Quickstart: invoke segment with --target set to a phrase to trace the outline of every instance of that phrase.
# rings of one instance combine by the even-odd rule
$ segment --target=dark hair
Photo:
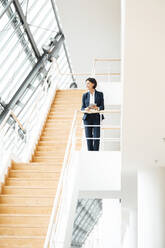
[[[97,82],[95,78],[87,78],[86,81],[90,81],[93,85],[94,83],[93,88],[94,90],[97,86]]]

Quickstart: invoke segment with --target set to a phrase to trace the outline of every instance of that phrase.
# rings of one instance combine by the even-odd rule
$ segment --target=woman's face
[[[86,82],[86,86],[88,90],[93,90],[93,83],[87,80]]]

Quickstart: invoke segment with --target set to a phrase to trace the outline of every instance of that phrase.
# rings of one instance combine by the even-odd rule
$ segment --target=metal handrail
[[[17,123],[20,128],[23,130],[21,131],[25,131],[25,130],[20,122],[14,113],[11,111],[11,115]]]
[[[103,130],[119,130],[121,129],[120,126],[106,125],[103,126],[102,124],[98,125],[87,125],[83,124],[79,127],[83,128],[86,127],[99,127]],[[85,111],[79,110],[80,112],[85,113],[91,114],[96,113],[119,113],[122,111],[118,110],[94,110],[90,111],[92,110]],[[119,138],[109,138],[109,137],[107,138],[103,137],[105,138],[99,137],[100,138],[88,137],[75,137],[75,139],[80,140],[87,140],[91,139],[94,140],[98,140],[99,138],[100,142],[102,140],[109,140],[118,141],[121,139]]]
[[[117,61],[118,62],[122,60],[119,58],[94,58],[94,61],[114,61],[112,62]]]
[[[78,110],[81,111],[83,113],[93,114],[94,113],[120,113],[121,111],[117,109],[116,110],[112,109],[113,110]]]
[[[116,141],[114,140],[118,141],[121,139],[119,138],[107,138],[103,137],[105,138],[97,137],[99,138],[89,137],[75,137],[75,139],[82,140],[86,140],[90,139],[95,140],[112,140]]]
[[[82,128],[87,127],[99,127],[103,130],[119,130],[121,129],[120,126],[106,125],[102,126],[101,124],[99,125],[87,125],[83,124],[79,126]],[[114,140],[112,141],[116,140],[117,141],[121,139],[119,138],[107,138],[103,137],[105,138],[98,137],[100,138],[88,137],[75,137],[75,139],[82,140],[87,140],[89,139],[96,140],[94,139],[99,140],[97,139],[102,140]],[[89,113],[87,114],[91,113],[89,114],[98,113],[120,113],[120,110],[102,110],[98,111],[96,110],[91,112],[89,111],[83,111],[81,110],[82,113]]]
[[[6,116],[2,123],[0,125],[0,129],[1,131],[7,122],[9,117],[12,116],[17,123],[18,125],[22,130],[22,131],[26,131],[25,130],[23,127],[23,126],[19,120],[13,112],[11,109],[8,114]]]
[[[117,62],[115,61],[120,61],[122,60],[115,58],[117,59],[108,58],[110,59],[106,58],[108,59],[102,59],[102,60],[98,58],[95,58],[94,60],[92,73],[65,73],[61,72],[61,71],[58,64],[57,59],[53,58],[53,59],[56,63],[58,72],[61,76],[67,75],[65,76],[88,76],[92,75],[95,70],[95,65],[97,61],[112,61]],[[121,74],[119,73],[94,73],[95,76],[118,76]]]

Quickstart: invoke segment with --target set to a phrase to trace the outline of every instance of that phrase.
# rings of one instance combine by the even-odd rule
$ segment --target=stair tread
[[[59,143],[60,140],[57,140],[56,138],[56,140],[48,142],[46,141],[39,141],[42,143],[53,143],[54,144]],[[62,141],[62,139],[60,144],[62,144],[60,145],[67,144],[67,141]]]
[[[45,154],[42,154],[42,156],[40,155],[35,156],[37,155],[35,155],[33,159],[35,160],[36,159],[44,159],[45,162],[45,159],[49,159],[47,160],[51,159],[52,160],[53,158],[53,161],[57,158],[52,156],[48,157],[50,156],[45,156]]]
[[[32,197],[37,198],[53,198],[56,196],[52,195],[26,195],[12,194],[1,194],[0,197],[5,197],[3,196],[12,197],[27,198],[34,198]]]
[[[45,217],[50,217],[50,214],[30,214],[32,213],[28,214],[21,214],[15,213],[17,214],[14,213],[10,214],[12,213],[7,213],[3,214],[5,213],[0,213],[0,217],[5,216],[12,216],[10,217],[15,216],[19,216],[17,217],[21,216],[25,216],[29,217],[30,216],[35,216],[33,217],[37,216],[38,218],[38,216]]]
[[[17,239],[45,239],[45,236],[24,236],[10,235],[0,235],[0,239],[9,239],[11,238],[14,239],[12,238]]]
[[[56,168],[60,167],[60,164],[54,164],[53,162],[49,163],[37,163],[33,162],[35,163],[17,163],[13,164],[15,166],[19,165],[17,166],[25,166],[30,168],[34,167],[32,168],[35,168],[35,166],[41,166],[39,167],[45,166],[43,167],[50,166],[54,166]]]
[[[27,170],[13,169],[11,169],[10,172],[21,172],[25,173],[29,172],[34,173],[34,172],[45,173],[45,172],[48,173],[61,173],[59,171],[53,170],[45,170],[47,171],[39,170],[29,170],[31,169]]]
[[[41,204],[43,205],[31,204],[22,204],[14,203],[16,204],[12,203],[0,203],[0,208],[1,206],[3,207],[7,206],[10,207],[52,207],[52,205],[48,204],[50,205],[46,205],[45,203],[45,205]]]
[[[48,226],[44,224],[36,225],[36,223],[34,223],[34,224],[30,226],[30,224],[12,224],[10,223],[6,224],[2,223],[4,224],[0,223],[0,228],[3,227],[18,227],[33,228],[37,228],[42,227],[40,228],[45,227],[46,227]]]
[[[10,180],[15,180],[22,181],[20,180],[25,181],[41,181],[39,180],[46,181],[53,181],[53,182],[56,180],[49,178],[25,178],[21,177],[21,178],[16,177],[18,178],[14,177],[8,177],[7,180],[10,179],[8,180],[12,179]]]
[[[33,165],[31,166],[40,165],[52,165],[55,163],[51,162],[29,162],[25,163],[17,162],[12,162],[12,164],[17,165],[17,164],[20,165],[20,164],[27,165]],[[56,165],[55,164],[55,166],[56,166]]]
[[[56,187],[49,187],[35,186],[18,186],[4,185],[3,188],[5,187],[6,188],[16,188],[21,189],[19,188],[24,189],[34,189],[32,188],[37,189],[56,189]]]
[[[55,154],[55,159],[58,160],[63,160],[64,156],[62,156],[66,153],[65,152],[58,154],[61,155],[57,157]],[[50,146],[41,146],[42,147],[48,148],[46,147],[52,147]],[[40,146],[37,146],[37,148],[40,147]]]

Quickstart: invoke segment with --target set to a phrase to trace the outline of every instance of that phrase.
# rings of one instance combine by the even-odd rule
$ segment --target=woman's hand
[[[96,106],[93,106],[93,109],[98,110],[99,110],[98,106],[94,105]]]
[[[91,109],[98,110],[99,110],[99,106],[98,108],[96,105],[89,108],[90,107],[87,107],[85,109],[85,111],[90,111]]]

